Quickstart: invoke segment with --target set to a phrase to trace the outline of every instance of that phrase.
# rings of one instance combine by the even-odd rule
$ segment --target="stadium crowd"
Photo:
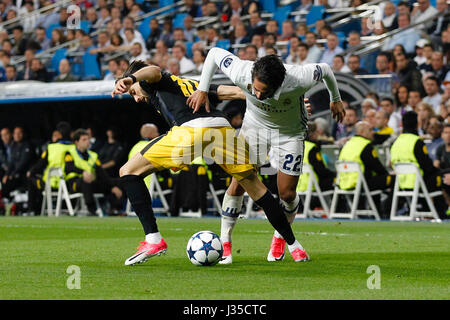
[[[242,59],[255,60],[268,54],[278,54],[285,63],[299,65],[321,62],[328,63],[336,73],[344,73],[362,78],[372,88],[365,99],[357,104],[347,102],[344,123],[330,126],[327,120],[320,118],[314,119],[314,131],[310,133],[318,145],[329,144],[340,148],[364,131],[358,124],[363,121],[369,125],[373,145],[388,147],[404,132],[403,116],[412,110],[417,114],[418,134],[425,143],[426,153],[433,165],[432,173],[442,177],[447,208],[450,204],[447,187],[450,177],[444,174],[450,169],[450,33],[448,4],[446,0],[388,1],[378,3],[382,13],[382,20],[374,22],[368,17],[362,17],[353,30],[334,30],[326,19],[331,14],[323,10],[311,25],[307,25],[304,16],[318,7],[326,9],[355,8],[366,2],[361,0],[312,0],[290,1],[288,12],[299,12],[303,14],[267,17],[263,1],[240,0],[208,1],[186,0],[178,13],[159,18],[152,16],[142,20],[141,16],[173,1],[97,0],[81,0],[73,1],[81,10],[82,28],[71,29],[67,6],[59,6],[39,12],[34,10],[53,4],[51,0],[0,0],[0,81],[38,80],[47,82],[93,80],[113,80],[119,78],[133,60],[143,60],[175,75],[200,75],[209,47],[220,46],[232,51]],[[38,157],[23,139],[23,129],[17,128],[2,128],[2,145],[0,157],[3,197],[20,185],[25,186],[27,173]],[[114,131],[110,129],[106,150],[91,146],[98,154],[106,175],[114,178],[126,153],[114,139]],[[361,47],[373,38],[393,31],[399,31],[386,40],[381,48],[364,55],[353,54],[353,49]],[[64,55],[60,56],[50,48],[65,47]],[[98,72],[85,72],[85,64],[89,69],[98,68]],[[20,179],[14,182],[7,180],[20,175]],[[242,115],[230,114],[230,119],[234,119]],[[204,23],[209,18],[214,18],[211,23]],[[52,137],[53,143],[61,138]]]

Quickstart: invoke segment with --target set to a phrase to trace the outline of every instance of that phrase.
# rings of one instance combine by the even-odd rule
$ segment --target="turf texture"
[[[39,217],[0,217],[0,299],[92,299],[221,300],[225,299],[256,300],[355,299],[448,299],[450,290],[450,223],[370,221],[296,220],[293,226],[297,238],[311,256],[311,262],[295,263],[287,252],[283,262],[266,262],[273,230],[266,219],[241,219],[237,225],[233,237],[233,264],[202,267],[191,265],[186,254],[186,245],[190,236],[201,229],[220,233],[220,218],[158,218],[160,230],[169,247],[166,255],[152,258],[144,264],[128,267],[124,266],[124,260],[133,254],[139,242],[143,240],[143,232],[137,218]],[[77,285],[74,270],[79,270],[79,289],[68,289]]]

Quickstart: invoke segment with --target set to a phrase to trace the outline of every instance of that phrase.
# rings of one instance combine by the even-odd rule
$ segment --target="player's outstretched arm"
[[[160,81],[162,76],[161,73],[160,68],[156,66],[147,66],[137,71],[131,75],[123,78],[117,81],[114,89],[112,93],[113,98],[115,94],[122,94],[126,93],[135,82],[143,81],[144,80],[148,82],[148,83],[152,83]]]
[[[245,96],[242,90],[237,86],[236,86],[219,85],[217,91],[218,99],[221,100],[245,100]]]
[[[339,91],[337,82],[333,72],[331,68],[328,64],[324,63],[320,63],[319,66],[322,71],[322,76],[330,95],[330,109],[332,113],[333,118],[338,122],[342,122],[345,115],[345,111],[343,105]]]
[[[204,64],[200,80],[199,85],[196,91],[188,98],[187,103],[189,107],[193,109],[193,113],[197,112],[202,105],[205,105],[206,112],[210,111],[208,98],[207,93],[209,89],[212,79],[218,67],[221,67],[221,63],[225,58],[229,56],[233,59],[239,59],[230,52],[220,48],[213,48],[209,51]],[[226,72],[230,71],[228,70],[224,72],[229,77],[231,76]]]

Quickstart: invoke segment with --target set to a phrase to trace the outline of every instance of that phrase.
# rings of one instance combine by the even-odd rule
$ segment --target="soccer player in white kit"
[[[256,165],[260,166],[266,162],[269,149],[275,158],[277,169],[277,182],[280,199],[289,223],[293,222],[298,209],[300,199],[296,192],[296,188],[302,168],[304,145],[307,129],[307,113],[304,103],[304,95],[310,88],[324,81],[330,95],[330,108],[336,121],[341,122],[345,114],[336,80],[330,66],[324,63],[310,64],[302,66],[286,65],[275,55],[271,55],[260,58],[256,62],[243,60],[225,50],[218,48],[212,48],[209,52],[205,61],[198,88],[188,100],[188,104],[196,113],[203,104],[208,111],[209,105],[207,94],[213,76],[218,68],[236,85],[241,88],[246,97],[246,111],[240,132],[250,144],[250,159],[256,159]],[[224,244],[224,258],[220,263],[225,264],[232,263],[231,244],[231,235],[242,208],[244,190],[234,178],[224,197],[222,206],[221,239]],[[267,261],[281,261],[284,257],[286,240],[275,230]],[[310,260],[305,250],[305,261]]]

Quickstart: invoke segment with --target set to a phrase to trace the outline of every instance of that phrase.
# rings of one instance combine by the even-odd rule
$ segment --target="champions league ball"
[[[192,264],[196,265],[205,266],[209,266],[217,264],[221,260],[223,253],[223,245],[218,235],[210,231],[199,231],[192,236],[189,240],[187,246],[187,255]]]

